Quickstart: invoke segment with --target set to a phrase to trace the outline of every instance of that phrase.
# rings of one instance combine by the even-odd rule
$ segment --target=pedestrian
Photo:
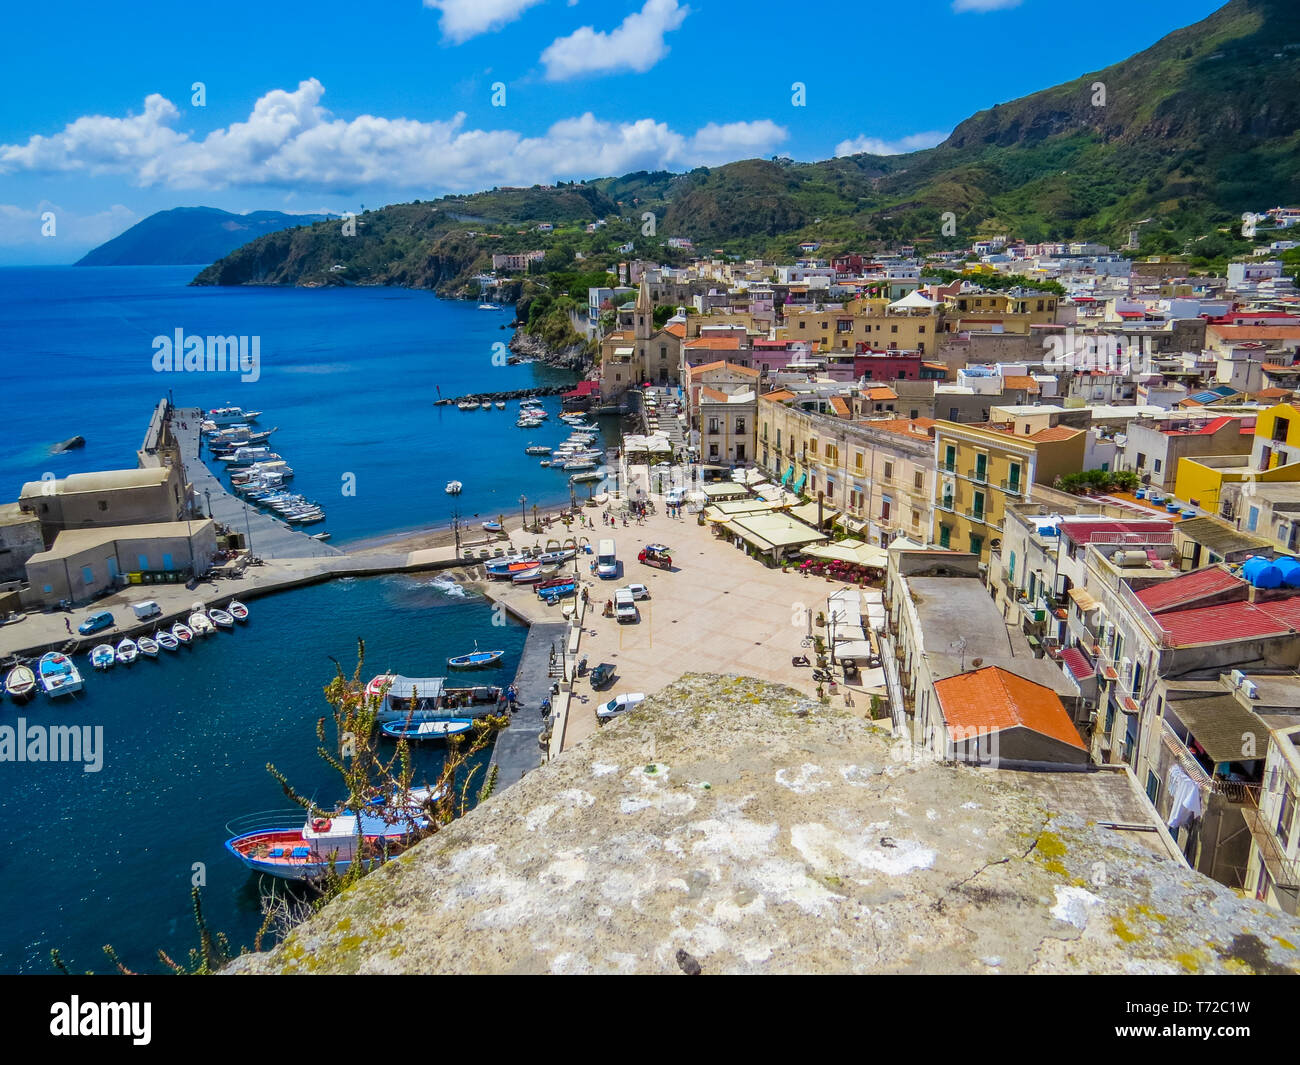
[[[70,635],[72,631],[69,619],[65,618],[65,627]]]

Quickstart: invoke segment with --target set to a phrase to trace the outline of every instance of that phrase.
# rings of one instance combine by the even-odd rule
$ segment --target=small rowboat
[[[6,692],[17,702],[25,702],[32,697],[36,689],[36,680],[34,672],[26,665],[20,663],[14,666],[7,674],[4,687]]]
[[[125,637],[117,646],[116,651],[116,656],[118,661],[125,665],[129,665],[133,663],[138,656],[139,652],[138,646],[135,641]]]
[[[113,646],[109,644],[101,644],[92,649],[90,657],[93,668],[100,670],[106,670],[112,667],[116,661],[116,655]]]
[[[228,604],[226,611],[233,617],[235,621],[242,622],[247,621],[249,614],[248,608],[240,602],[232,599]]]
[[[195,611],[188,617],[188,624],[195,636],[206,636],[215,633],[216,627],[206,613],[202,611]]]
[[[173,651],[177,650],[179,646],[179,641],[173,633],[167,630],[160,630],[155,633],[154,639],[158,646],[164,650]]]
[[[482,527],[485,531],[496,532],[501,532],[503,527],[500,522],[494,521],[482,521]]]
[[[229,629],[233,629],[234,625],[234,619],[232,615],[226,611],[218,608],[213,608],[208,613],[209,618],[217,627]]]
[[[181,645],[187,646],[191,645],[194,638],[193,630],[188,626],[181,622],[176,622],[172,627],[172,634],[177,641]]]
[[[473,719],[447,719],[443,720],[411,721],[390,721],[382,723],[381,730],[384,735],[394,739],[401,739],[421,741],[430,740],[444,740],[449,736],[463,734],[473,729]]]
[[[513,583],[531,583],[541,579],[543,575],[541,563],[535,562],[526,567],[510,573],[510,577]]]
[[[505,655],[503,650],[481,651],[477,650],[471,653],[447,659],[448,667],[452,669],[470,669],[491,667]]]
[[[157,658],[159,651],[159,646],[157,642],[151,638],[146,636],[141,636],[136,642],[140,653],[150,658]]]

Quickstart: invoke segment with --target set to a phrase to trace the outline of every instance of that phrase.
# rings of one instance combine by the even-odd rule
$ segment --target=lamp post
[[[521,511],[521,531],[526,531],[527,521],[527,515],[526,511],[527,497],[521,493],[520,499]]]
[[[243,507],[246,523],[246,550],[251,551],[251,526],[249,520],[249,509],[246,503]]]
[[[214,517],[212,510],[210,495],[210,489],[205,488],[204,491],[208,509],[208,516],[210,520]]]

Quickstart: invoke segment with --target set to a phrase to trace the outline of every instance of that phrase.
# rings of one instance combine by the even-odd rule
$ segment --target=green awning
[[[790,464],[787,469],[780,483],[783,486],[788,485],[793,477],[794,473],[794,468],[793,464]]]

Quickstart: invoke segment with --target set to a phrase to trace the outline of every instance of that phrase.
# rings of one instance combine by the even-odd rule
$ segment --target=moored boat
[[[499,532],[503,531],[503,527],[501,523],[496,521],[482,521],[482,527],[485,531],[494,532]]]
[[[234,619],[232,615],[226,611],[219,608],[213,608],[208,611],[208,615],[212,622],[219,628],[232,629],[234,626]]]
[[[140,653],[150,658],[157,658],[159,651],[159,644],[153,639],[147,636],[142,636],[136,642]]]
[[[177,640],[179,645],[190,646],[194,638],[194,633],[192,629],[182,622],[177,621],[172,627],[172,635]]]
[[[129,665],[133,663],[138,656],[139,652],[138,646],[135,641],[129,638],[125,638],[118,643],[116,650],[116,657],[119,662],[125,665]]]
[[[196,637],[212,635],[216,630],[215,625],[204,611],[196,610],[188,616],[188,625]]]
[[[395,674],[382,674],[372,678],[365,690],[367,698],[377,699],[376,721],[381,724],[387,721],[445,719],[450,716],[463,717],[476,706],[491,711],[499,708],[502,700],[501,687],[486,685],[463,688],[447,688],[445,677],[411,678]]]
[[[389,721],[381,724],[381,732],[389,738],[421,741],[434,740],[444,740],[452,735],[464,734],[472,730],[474,723],[472,719],[452,718],[453,719],[410,721]]]
[[[41,657],[38,666],[38,673],[40,684],[45,693],[53,698],[69,695],[81,690],[83,683],[82,677],[69,656],[59,652],[48,652]]]
[[[455,495],[460,494],[463,488],[462,481],[454,480],[447,483],[445,490],[447,494]]]
[[[525,448],[525,454],[537,456],[551,455],[553,449],[551,447],[542,445],[530,445]]]
[[[510,573],[510,578],[513,583],[531,583],[540,579],[544,576],[543,571],[543,565],[539,562],[535,562],[530,565]]]
[[[450,669],[464,669],[487,668],[497,663],[505,655],[503,650],[480,651],[476,648],[474,652],[450,658],[446,661]]]
[[[17,663],[9,670],[6,676],[4,686],[6,693],[17,702],[22,703],[30,699],[36,691],[36,676],[30,667],[22,663]]]
[[[114,647],[110,644],[101,644],[94,647],[90,653],[91,666],[97,670],[106,670],[112,667],[116,662],[116,653]]]
[[[242,622],[247,621],[249,616],[248,608],[241,602],[232,599],[228,604],[226,610],[233,617],[235,621]]]
[[[168,651],[174,651],[178,649],[179,645],[179,641],[175,635],[169,630],[162,629],[156,632],[153,638],[159,647]]]

